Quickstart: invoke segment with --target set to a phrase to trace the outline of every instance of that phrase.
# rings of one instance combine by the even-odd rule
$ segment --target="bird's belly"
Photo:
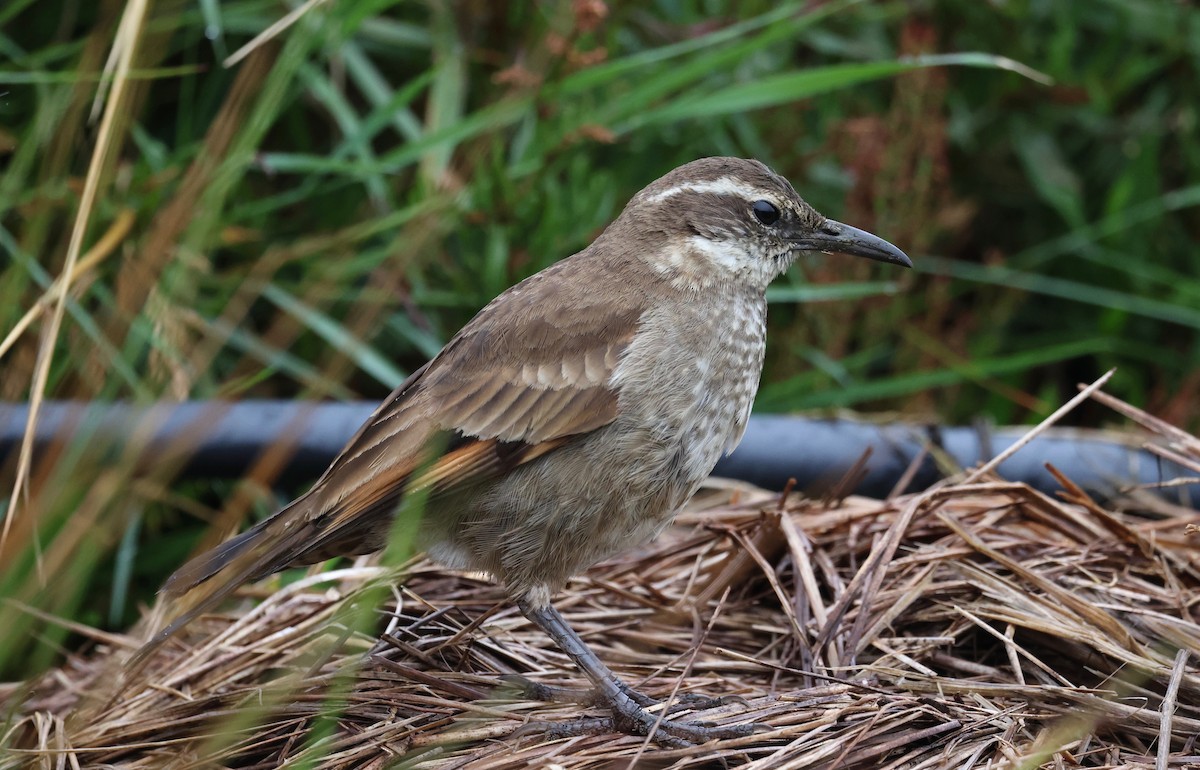
[[[465,495],[437,501],[427,513],[426,547],[434,558],[450,565],[486,571],[498,577],[517,598],[538,590],[551,593],[589,566],[629,547],[652,539],[669,521],[675,510],[695,489],[680,471],[683,455],[676,446],[646,441],[647,434],[615,423],[591,433]]]

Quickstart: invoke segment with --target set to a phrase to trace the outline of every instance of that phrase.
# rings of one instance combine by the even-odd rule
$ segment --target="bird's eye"
[[[756,200],[752,205],[753,213],[760,223],[767,226],[773,225],[780,219],[781,213],[778,207],[766,200]]]

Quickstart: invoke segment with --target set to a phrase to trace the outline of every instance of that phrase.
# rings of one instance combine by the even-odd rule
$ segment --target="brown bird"
[[[839,252],[910,267],[909,257],[891,244],[866,232],[825,218],[804,201],[787,181],[757,161],[709,157],[679,167],[643,189],[589,247],[508,289],[479,312],[431,361],[414,373],[386,399],[308,492],[253,528],[189,562],[169,579],[163,591],[174,596],[195,590],[197,602],[138,653],[142,655],[243,583],[295,565],[379,550],[386,544],[401,497],[420,489],[426,496],[417,543],[445,566],[488,572],[501,582],[526,617],[542,628],[590,679],[615,728],[675,744],[751,732],[752,724],[723,729],[662,718],[646,709],[655,702],[626,686],[598,659],[550,602],[569,578],[602,559],[657,536],[710,473],[719,457],[740,443],[758,386],[765,348],[766,287],[804,251]]]

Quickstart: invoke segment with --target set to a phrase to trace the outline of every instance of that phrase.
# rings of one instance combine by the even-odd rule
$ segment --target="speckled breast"
[[[762,293],[752,291],[724,297],[702,297],[692,303],[680,303],[645,315],[636,343],[632,344],[613,381],[620,389],[621,422],[642,428],[648,439],[670,451],[674,459],[660,471],[672,477],[659,480],[672,486],[671,501],[681,504],[709,474],[719,458],[741,440],[757,389],[764,356],[766,304]]]

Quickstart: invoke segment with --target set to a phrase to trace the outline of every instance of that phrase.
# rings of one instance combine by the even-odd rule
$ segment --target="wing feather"
[[[637,329],[646,300],[633,287],[623,298],[601,297],[592,289],[598,281],[614,279],[602,274],[611,268],[583,253],[561,262],[515,286],[483,309],[434,359],[412,375],[383,402],[308,493],[238,537],[192,560],[169,579],[163,590],[171,595],[195,591],[187,609],[138,653],[140,659],[196,615],[213,607],[241,583],[292,565],[317,562],[338,554],[364,553],[381,547],[386,538],[392,514],[405,491],[426,487],[434,497],[461,486],[478,483],[543,456],[579,436],[610,423],[617,415],[620,395],[609,382]]]

